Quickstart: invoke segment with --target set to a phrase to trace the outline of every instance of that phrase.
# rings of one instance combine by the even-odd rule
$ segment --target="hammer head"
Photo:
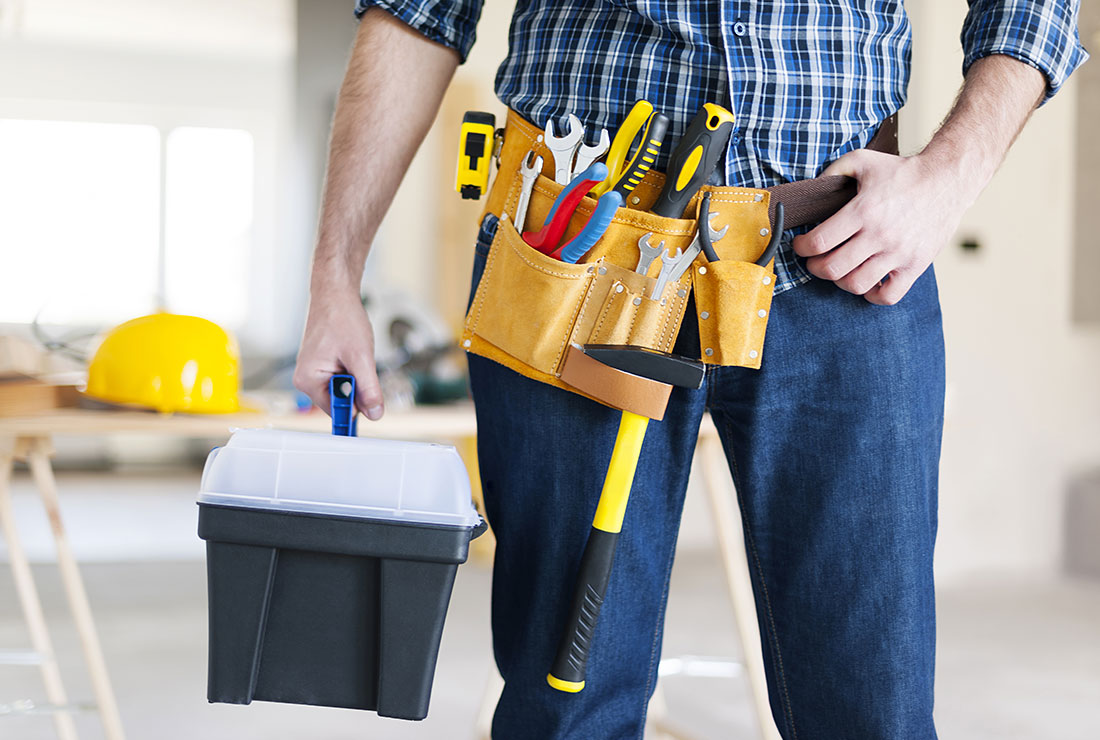
[[[702,362],[689,358],[633,345],[602,345],[588,344],[583,347],[584,353],[596,360],[615,369],[660,382],[681,387],[697,389],[701,387],[704,376],[704,366]]]

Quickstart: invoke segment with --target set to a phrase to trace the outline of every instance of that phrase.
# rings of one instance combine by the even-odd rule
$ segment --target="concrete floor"
[[[470,738],[482,688],[489,673],[488,571],[472,563],[461,568],[444,637],[429,718],[420,724],[382,719],[370,713],[257,703],[249,707],[210,705],[205,702],[205,571],[201,561],[149,564],[89,564],[83,569],[130,738],[165,740],[264,740],[299,738],[395,740],[401,738]],[[941,737],[974,740],[1094,740],[1100,736],[1100,584],[1081,582],[1033,583],[1013,581],[944,589],[939,595],[940,628],[937,712]],[[738,655],[718,565],[708,554],[691,552],[680,556],[673,581],[665,655]],[[755,738],[744,677],[714,679],[671,677],[663,681],[673,722],[699,738]],[[35,566],[72,697],[83,701],[91,695],[54,568]],[[0,649],[20,648],[28,644],[7,568],[0,568]],[[0,705],[16,698],[43,698],[36,668],[0,666]],[[47,717],[0,717],[0,739],[37,740],[54,737]],[[82,738],[102,737],[94,716],[78,718]]]

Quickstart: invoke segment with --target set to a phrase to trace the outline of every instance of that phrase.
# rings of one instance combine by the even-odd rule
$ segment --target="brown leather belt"
[[[766,188],[772,195],[770,199],[770,215],[774,217],[775,204],[782,201],[785,211],[785,228],[790,229],[824,220],[833,215],[855,196],[857,188],[854,178],[844,176],[825,176],[816,178],[792,182]],[[875,135],[865,149],[891,154],[898,155],[897,128],[897,113],[883,121]]]

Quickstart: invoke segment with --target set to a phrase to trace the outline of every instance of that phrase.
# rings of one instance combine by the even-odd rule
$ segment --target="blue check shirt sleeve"
[[[1075,69],[1089,57],[1079,41],[1077,19],[1080,0],[969,0],[969,10],[963,25],[961,37],[964,54],[963,70],[964,75],[975,61],[988,55],[1003,54],[1033,66],[1046,76],[1047,88],[1043,104],[1055,95]]]
[[[476,37],[476,27],[482,11],[483,0],[356,0],[355,15],[360,18],[371,7],[381,8],[400,20],[428,39],[453,49],[459,54],[460,62],[465,63]]]

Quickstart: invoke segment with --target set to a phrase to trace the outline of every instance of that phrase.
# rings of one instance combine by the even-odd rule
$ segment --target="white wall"
[[[959,234],[979,240],[978,253],[966,253],[952,241],[935,261],[943,306],[947,349],[948,402],[941,479],[941,524],[936,566],[942,580],[979,570],[1054,572],[1061,566],[1063,496],[1068,479],[1078,471],[1100,466],[1100,330],[1075,327],[1071,321],[1073,139],[1076,89],[1072,81],[1055,100],[1037,112],[1017,142],[997,176],[963,221]],[[927,139],[948,109],[961,81],[961,47],[957,36],[967,5],[949,0],[930,0],[908,4],[914,25],[914,74],[910,102],[902,116],[902,149],[914,150]]]

